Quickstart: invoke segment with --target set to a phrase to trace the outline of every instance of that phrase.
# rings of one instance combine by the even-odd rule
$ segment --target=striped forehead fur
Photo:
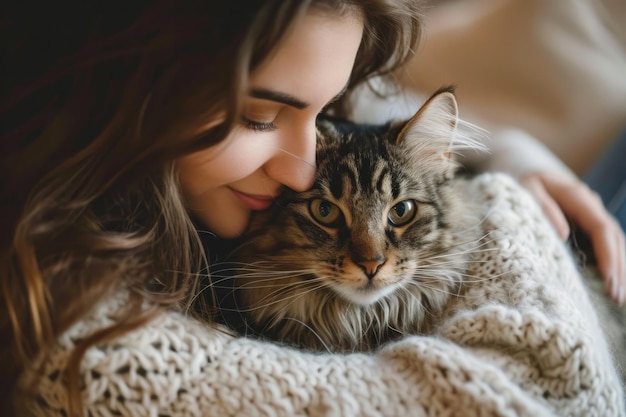
[[[327,154],[320,154],[319,173],[319,180],[330,179],[329,190],[335,198],[339,198],[347,191],[365,193],[376,190],[381,192],[385,186],[387,192],[392,192],[389,180],[390,168],[388,162],[389,156],[386,148],[381,146],[372,146],[362,137],[355,138],[353,134],[347,139],[342,140],[343,146],[338,149],[328,148],[334,156]],[[332,135],[325,139],[339,143],[339,139]],[[330,175],[326,172],[341,172],[342,176]],[[357,155],[353,154],[356,146],[360,151]],[[338,166],[342,169],[337,170]]]

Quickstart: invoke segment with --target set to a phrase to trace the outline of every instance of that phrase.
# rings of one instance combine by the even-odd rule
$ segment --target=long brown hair
[[[174,160],[179,156],[221,142],[239,118],[240,100],[246,93],[248,74],[273,51],[281,38],[310,7],[326,7],[340,13],[355,7],[361,8],[365,26],[364,36],[348,87],[355,86],[371,76],[391,72],[407,58],[421,34],[419,3],[412,0],[383,1],[299,0],[269,0],[248,2],[245,8],[235,1],[145,1],[84,3],[42,2],[34,12],[25,1],[6,6],[0,26],[2,34],[1,138],[0,253],[0,363],[4,364],[0,385],[10,415],[17,394],[17,378],[35,358],[44,356],[59,335],[88,312],[93,305],[123,287],[132,297],[123,318],[111,328],[101,330],[77,347],[67,373],[72,408],[79,411],[78,365],[87,347],[140,325],[163,308],[183,308],[190,299],[199,272],[206,266],[199,240],[180,197]],[[142,312],[140,303],[148,298],[156,308]]]

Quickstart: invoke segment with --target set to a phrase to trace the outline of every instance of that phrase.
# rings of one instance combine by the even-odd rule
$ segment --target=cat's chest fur
[[[443,91],[433,96],[411,120],[382,126],[366,126],[322,119],[318,124],[318,174],[312,190],[300,193],[287,190],[276,202],[272,210],[255,217],[243,244],[233,255],[239,266],[235,271],[234,286],[240,310],[247,316],[247,322],[263,335],[306,348],[337,351],[367,351],[399,336],[427,331],[441,309],[460,291],[480,238],[477,220],[463,179],[455,177],[455,166],[451,155],[456,117],[456,105],[451,92]]]

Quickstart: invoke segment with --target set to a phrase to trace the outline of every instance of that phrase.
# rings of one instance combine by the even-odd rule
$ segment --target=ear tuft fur
[[[425,157],[431,160],[450,160],[452,152],[452,147],[458,123],[458,106],[452,88],[445,88],[439,90],[428,99],[411,119],[404,126],[397,138],[398,143],[402,143],[413,150],[413,154],[421,159]]]
[[[444,87],[435,92],[421,107],[413,117],[407,121],[396,138],[396,142],[408,150],[412,162],[424,168],[428,167],[432,169],[448,171],[457,166],[456,155],[471,149],[476,152],[485,152],[486,148],[484,143],[488,135],[486,131],[459,118],[457,102],[454,93],[454,87]]]

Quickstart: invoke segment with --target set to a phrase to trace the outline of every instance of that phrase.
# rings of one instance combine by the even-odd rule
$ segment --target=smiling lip
[[[272,204],[274,200],[275,196],[263,195],[257,195],[244,193],[231,189],[233,193],[244,205],[252,210],[256,211],[260,211],[268,209]]]

